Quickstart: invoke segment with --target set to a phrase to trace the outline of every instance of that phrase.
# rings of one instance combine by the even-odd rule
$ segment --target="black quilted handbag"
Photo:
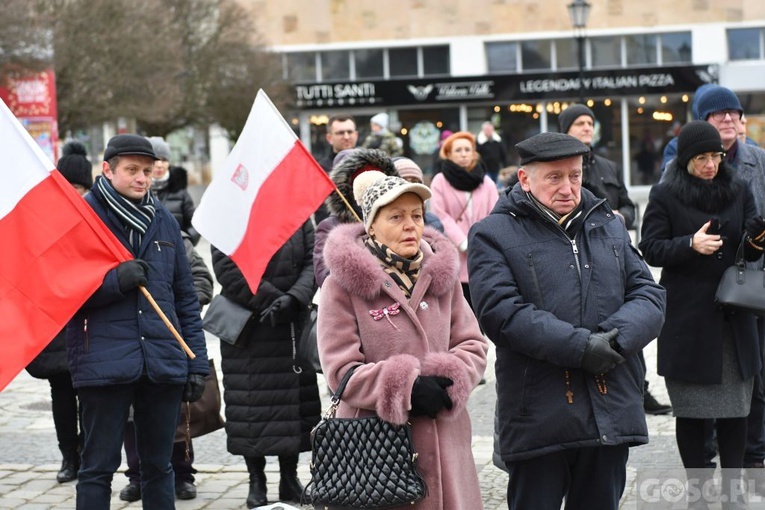
[[[323,508],[379,509],[413,503],[424,498],[427,492],[425,482],[416,470],[417,455],[413,449],[410,425],[397,426],[375,416],[360,418],[335,418],[335,414],[346,385],[356,366],[345,374],[332,398],[330,407],[322,419],[311,432],[312,458],[310,466],[311,480],[304,490],[301,502]]]

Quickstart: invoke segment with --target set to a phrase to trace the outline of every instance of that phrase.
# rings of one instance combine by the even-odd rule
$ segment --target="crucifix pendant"
[[[572,404],[573,402],[573,392],[570,390],[569,390],[565,393],[568,404]]]

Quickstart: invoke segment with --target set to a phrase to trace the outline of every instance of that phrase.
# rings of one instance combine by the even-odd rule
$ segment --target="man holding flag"
[[[112,477],[120,465],[122,440],[129,410],[133,405],[137,445],[141,468],[141,490],[144,509],[174,509],[174,478],[170,460],[181,402],[199,400],[204,389],[204,377],[208,372],[208,362],[197,298],[179,227],[174,218],[149,192],[155,155],[150,142],[141,136],[124,134],[115,136],[108,142],[104,155],[103,171],[86,200],[101,220],[134,257],[106,273],[102,284],[77,313],[67,327],[68,353],[73,382],[81,401],[84,442],[77,492],[77,509],[109,509]],[[145,287],[196,356],[189,359],[139,287]]]

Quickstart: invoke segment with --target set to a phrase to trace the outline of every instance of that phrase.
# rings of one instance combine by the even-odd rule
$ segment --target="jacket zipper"
[[[84,345],[86,353],[89,350],[88,345],[89,341],[88,332],[88,322],[87,317],[84,321],[83,329],[84,335]]]
[[[572,249],[575,260],[578,273],[580,280],[582,275],[579,257],[579,252],[577,244],[575,239],[569,239]]]

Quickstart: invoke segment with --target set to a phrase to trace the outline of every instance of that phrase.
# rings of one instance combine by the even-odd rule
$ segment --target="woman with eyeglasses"
[[[765,220],[758,216],[752,192],[746,184],[734,177],[724,158],[721,136],[715,126],[705,121],[694,121],[683,127],[678,137],[678,157],[668,164],[664,179],[652,188],[643,220],[640,247],[647,263],[662,268],[660,283],[667,289],[667,307],[665,324],[658,339],[658,373],[664,377],[676,420],[676,439],[684,467],[691,471],[704,467],[704,428],[715,418],[721,468],[742,468],[746,436],[746,418],[749,414],[754,374],[761,369],[755,319],[751,314],[724,310],[714,302],[715,292],[723,272],[734,263],[738,246],[745,233],[744,255],[747,260],[757,260],[762,256],[765,243],[759,236],[765,231]]]

